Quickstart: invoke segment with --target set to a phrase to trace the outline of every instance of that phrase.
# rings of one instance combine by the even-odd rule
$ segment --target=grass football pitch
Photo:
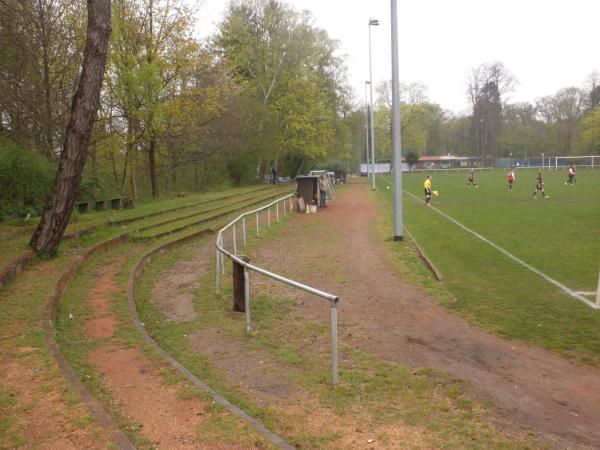
[[[449,290],[452,300],[447,300],[447,306],[501,335],[533,342],[595,364],[600,364],[600,312],[572,298],[550,283],[450,221],[432,209],[423,207],[423,189],[424,173],[404,173],[402,187],[420,200],[404,194],[404,223],[444,276],[444,285]],[[531,198],[535,189],[537,170],[521,169],[510,193],[503,170],[476,172],[475,179],[479,188],[466,189],[467,172],[432,172],[432,186],[440,195],[432,198],[432,205],[446,214],[572,290],[591,293],[596,291],[600,263],[600,171],[579,170],[577,185],[565,186],[566,172],[544,172],[545,191],[549,198]],[[379,195],[391,211],[392,189],[387,188],[390,179],[378,179]],[[595,295],[589,295],[588,300],[595,301]]]

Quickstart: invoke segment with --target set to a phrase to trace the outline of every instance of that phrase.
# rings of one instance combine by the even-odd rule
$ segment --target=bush
[[[240,155],[234,159],[232,159],[228,162],[227,167],[231,181],[236,185],[241,185],[241,184],[253,181],[255,177],[256,163],[255,159],[250,155]]]
[[[15,217],[23,217],[29,214],[33,216],[39,215],[44,208],[52,183],[56,168],[43,157],[12,142],[0,138],[0,220]]]

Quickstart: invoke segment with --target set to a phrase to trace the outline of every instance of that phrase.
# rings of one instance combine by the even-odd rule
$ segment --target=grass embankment
[[[193,228],[201,225],[208,220],[215,219],[227,214],[231,210],[237,208],[249,208],[258,204],[261,204],[281,196],[284,192],[280,189],[276,190],[269,190],[264,193],[253,193],[246,195],[242,195],[237,198],[228,200],[208,208],[204,207],[171,218],[153,223],[144,222],[143,226],[135,232],[131,234],[134,239],[151,239],[158,236],[161,237],[167,234]]]
[[[221,296],[214,294],[214,265],[199,278],[200,284],[194,303],[198,316],[185,322],[168,321],[161,308],[152,302],[152,291],[165,272],[181,262],[194,259],[202,247],[210,244],[210,240],[187,245],[154,258],[138,283],[138,309],[147,329],[158,342],[195,374],[293,444],[301,448],[365,448],[372,438],[379,447],[397,448],[533,448],[534,444],[505,436],[490,424],[486,402],[473,398],[467,385],[446,374],[428,369],[411,369],[392,363],[340,344],[340,386],[330,387],[330,369],[329,328],[328,323],[307,319],[292,299],[252,283],[252,309],[253,331],[250,337],[245,336],[244,315],[231,312],[230,262],[227,262]],[[252,237],[249,246],[242,251],[252,257],[261,251],[261,244],[276,236],[283,226],[289,226],[293,235],[309,236],[315,231],[305,224],[298,228],[292,220],[262,231],[260,238]],[[192,337],[217,332],[224,352],[233,346],[238,357],[230,368],[217,354],[207,353],[208,341]],[[252,386],[272,383],[274,377],[283,386],[280,400],[267,401]],[[411,264],[418,266],[418,259],[413,254]],[[280,251],[294,251],[283,247]],[[329,307],[324,301],[323,310]]]
[[[64,446],[75,448],[111,448],[109,435],[98,426],[76,393],[63,377],[46,344],[41,325],[41,321],[46,302],[64,268],[68,266],[76,254],[66,251],[53,260],[42,260],[36,266],[21,274],[0,292],[0,377],[2,381],[0,391],[0,448],[60,448]]]
[[[73,213],[69,225],[66,230],[66,235],[76,233],[89,228],[98,227],[121,221],[138,220],[142,218],[151,217],[157,222],[161,221],[161,215],[184,211],[196,207],[202,207],[210,202],[229,201],[237,196],[270,191],[271,187],[262,185],[258,186],[235,188],[225,191],[195,194],[180,198],[162,199],[142,204],[133,209],[97,211],[85,214]],[[0,268],[10,263],[17,257],[25,252],[29,251],[28,243],[36,224],[32,218],[27,223],[16,221],[0,224]]]
[[[551,284],[482,241],[408,195],[404,195],[404,221],[413,235],[444,276],[443,286],[453,295],[440,297],[446,307],[501,336],[523,340],[594,365],[600,365],[600,312],[568,296]],[[475,173],[479,189],[466,189],[466,173],[433,173],[433,188],[441,193],[432,199],[432,205],[573,290],[594,291],[597,283],[600,249],[600,199],[596,192],[600,182],[600,172],[581,172],[577,186],[565,186],[563,172],[544,173],[546,193],[551,197],[531,199],[537,171],[519,171],[512,192],[508,192],[505,174],[500,171]],[[404,189],[423,198],[423,174],[404,174]],[[387,225],[391,230],[391,203],[392,191],[383,180],[379,180],[378,197],[384,201],[388,210]],[[390,251],[395,253],[394,247],[390,243]]]
[[[68,445],[80,448],[111,448],[110,438],[95,422],[77,395],[62,376],[50,353],[43,336],[41,320],[47,300],[62,272],[84,249],[97,244],[123,231],[114,227],[103,226],[94,232],[64,244],[59,255],[55,259],[41,261],[17,277],[0,292],[0,376],[3,380],[0,392],[0,448],[10,448],[24,446],[35,449],[45,445],[58,447]],[[183,199],[177,199],[172,203],[164,201],[144,209],[122,211],[117,213],[120,217],[144,214],[181,206]],[[213,193],[193,198],[194,202],[217,198],[227,193]],[[229,190],[229,195],[243,194],[258,189],[254,188]],[[83,304],[80,296],[73,301]],[[206,226],[217,226],[209,222]],[[11,237],[19,235],[16,231]]]
[[[130,273],[140,256],[141,246],[130,243],[125,246],[105,253],[96,258],[80,272],[67,291],[59,312],[57,323],[57,331],[61,348],[69,362],[94,396],[99,399],[105,408],[115,419],[121,428],[138,448],[155,448],[154,443],[148,438],[142,425],[123,410],[123,402],[105,382],[104,376],[90,360],[92,354],[100,348],[104,347],[115,350],[121,348],[137,348],[142,350],[145,356],[159,374],[162,383],[176,388],[177,398],[184,400],[197,399],[204,407],[201,425],[194,431],[195,438],[194,445],[201,447],[219,443],[232,445],[238,447],[253,447],[270,448],[268,442],[236,417],[214,402],[210,396],[192,385],[170,366],[145,343],[133,325],[127,299],[127,289]],[[118,318],[118,327],[114,336],[107,338],[91,338],[85,334],[84,326],[88,320],[98,317],[98,313],[93,310],[90,303],[90,294],[97,285],[100,271],[107,266],[113,265],[120,259],[117,266],[118,272],[115,278],[116,288],[110,295],[112,312]],[[156,241],[157,246],[164,242]]]

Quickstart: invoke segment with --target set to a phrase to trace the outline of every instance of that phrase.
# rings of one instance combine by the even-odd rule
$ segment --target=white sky
[[[465,93],[467,74],[471,68],[485,62],[501,61],[520,80],[517,88],[511,95],[511,101],[534,101],[537,97],[552,94],[562,87],[581,86],[592,70],[600,70],[600,33],[600,0],[398,0],[400,52],[400,77],[403,82],[420,81],[428,86],[430,99],[444,108],[463,113],[468,110]],[[368,18],[377,18],[382,25],[372,28],[373,74],[374,84],[391,77],[390,0],[287,0],[296,10],[311,10],[315,19],[315,25],[326,30],[331,37],[340,41],[340,53],[346,55],[349,80],[357,99],[364,99],[364,81],[368,79]],[[199,31],[202,36],[213,34],[227,4],[227,0],[202,0],[197,14]]]

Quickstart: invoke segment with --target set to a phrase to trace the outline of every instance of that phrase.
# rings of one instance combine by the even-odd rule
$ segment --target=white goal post
[[[562,168],[568,167],[570,164],[574,164],[578,167],[583,167],[593,169],[591,170],[600,168],[600,155],[591,155],[587,156],[555,156],[555,170],[558,171],[559,167]]]
[[[599,271],[598,283],[596,297],[596,305],[599,310],[600,308],[600,273]]]

